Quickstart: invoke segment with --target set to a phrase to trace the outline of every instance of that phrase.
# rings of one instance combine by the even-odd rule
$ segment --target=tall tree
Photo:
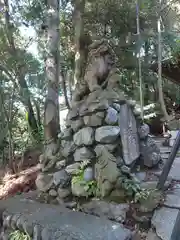
[[[75,58],[74,77],[74,84],[75,84],[81,81],[84,76],[86,62],[87,56],[87,48],[89,41],[89,36],[85,34],[84,29],[84,17],[85,5],[86,1],[84,0],[73,0],[72,3],[74,7],[73,19],[74,27],[74,36],[75,54]]]
[[[28,113],[28,117],[29,125],[32,131],[32,135],[36,138],[38,134],[38,126],[33,108],[31,101],[31,96],[27,83],[25,79],[27,71],[26,67],[27,67],[24,63],[22,59],[22,53],[21,49],[17,46],[16,45],[14,36],[15,34],[15,27],[13,23],[10,15],[9,0],[0,0],[0,5],[3,10],[4,14],[5,26],[5,30],[6,38],[8,49],[8,54],[10,54],[10,56],[14,58],[14,67],[16,78],[19,84],[20,88],[20,94],[22,98],[22,101],[25,106]]]
[[[59,31],[59,0],[47,0],[47,27],[46,31],[47,37],[47,55],[45,63],[46,65],[46,70],[47,90],[47,94],[45,102],[44,123],[45,147],[45,153],[44,151],[45,158],[45,162],[51,159],[56,153],[58,149],[58,134],[60,129],[59,122],[59,72],[60,74],[59,65],[59,40],[60,36]]]
[[[164,98],[163,92],[162,75],[162,45],[161,28],[161,15],[159,14],[157,22],[158,38],[158,85],[159,99],[162,111],[162,112],[164,116],[165,121],[167,121],[169,120],[169,116],[167,112],[165,103]],[[161,0],[160,0],[160,4],[161,2]]]

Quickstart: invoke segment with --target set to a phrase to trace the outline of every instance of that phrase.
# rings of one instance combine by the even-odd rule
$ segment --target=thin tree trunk
[[[48,162],[48,160],[51,160],[52,156],[56,154],[58,149],[58,134],[60,130],[59,121],[59,67],[60,69],[59,62],[59,36],[60,38],[59,29],[59,0],[47,0],[47,47],[46,70],[46,76],[48,85],[48,89],[46,98],[45,102],[44,123],[45,148],[45,162]]]
[[[75,40],[75,60],[74,79],[74,85],[75,85],[82,80],[83,75],[84,77],[85,65],[86,56],[85,49],[85,44],[83,40],[84,36],[84,24],[83,17],[85,6],[85,0],[74,0],[74,22]]]
[[[72,71],[69,71],[67,74],[67,78],[68,86],[70,94],[70,100],[72,100],[72,90],[73,80],[73,76]]]
[[[157,81],[159,95],[159,99],[161,107],[162,112],[164,116],[165,121],[167,122],[169,120],[169,116],[166,109],[164,98],[163,91],[162,74],[162,51],[161,34],[161,19],[160,14],[159,14],[157,22],[158,38],[158,83]],[[161,0],[160,1],[161,3]]]
[[[139,12],[139,2],[140,1],[136,0],[136,12],[137,16],[136,19],[137,27],[138,43],[139,54],[138,61],[138,66],[139,82],[139,89],[140,97],[141,113],[141,118],[144,119],[144,113],[143,109],[144,103],[143,88],[142,75],[142,71],[141,54],[141,45],[140,47],[141,41],[140,25]]]
[[[12,123],[13,117],[12,113],[14,102],[15,87],[15,83],[14,85],[13,90],[11,97],[11,100],[9,106],[9,111],[8,124],[9,140],[9,157],[10,165],[12,165],[12,162],[14,158],[14,145],[13,141],[12,128]]]
[[[66,106],[69,110],[70,108],[70,106],[67,94],[67,89],[66,85],[67,81],[66,82],[67,76],[67,72],[65,77],[65,75],[62,70],[61,72],[61,83],[63,90],[65,101]]]
[[[38,133],[38,127],[34,112],[33,108],[31,103],[30,94],[25,78],[24,72],[23,68],[25,68],[19,64],[18,63],[17,69],[17,73],[16,73],[19,85],[20,85],[21,91],[21,95],[23,99],[23,101],[22,101],[26,108],[28,112],[28,119],[30,127],[31,128],[33,137],[36,138]],[[20,57],[15,45],[13,36],[12,31],[13,26],[11,22],[10,23],[9,4],[9,0],[4,0],[4,3],[2,2],[0,3],[4,4],[5,7],[5,16],[6,28],[7,36],[9,44],[10,49],[9,50],[12,55],[18,60]]]

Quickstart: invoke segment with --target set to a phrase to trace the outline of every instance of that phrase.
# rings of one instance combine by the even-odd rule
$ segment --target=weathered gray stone
[[[61,188],[59,187],[57,190],[59,198],[62,198],[63,199],[67,197],[71,194],[71,191],[69,189]]]
[[[69,174],[64,170],[60,170],[60,171],[54,173],[53,176],[53,181],[55,185],[56,186],[60,186],[58,187],[64,188],[68,186],[69,186],[71,178]]]
[[[171,188],[167,193],[164,203],[165,206],[175,208],[180,209],[180,184],[173,184],[173,188],[172,186]]]
[[[146,189],[151,190],[156,189],[158,181],[144,181],[146,182],[141,182],[140,186],[141,186],[142,189]]]
[[[67,116],[67,120],[71,120],[77,117],[78,117],[79,113],[78,114],[78,109],[76,108],[74,108],[68,112]]]
[[[100,89],[98,89],[94,91],[89,93],[86,100],[87,105],[94,103],[99,103],[100,99],[100,97],[102,90]]]
[[[56,168],[59,170],[60,170],[65,167],[66,163],[66,160],[60,160],[62,161],[58,161],[56,164]]]
[[[173,189],[169,192],[176,195],[180,197],[180,184],[178,183],[173,184],[173,187],[170,189]]]
[[[52,238],[52,236],[50,230],[49,232],[47,228],[43,228],[41,232],[41,239],[44,240],[51,240]]]
[[[120,112],[120,107],[121,109],[120,104],[114,103],[113,103],[113,107],[119,112]]]
[[[61,141],[61,152],[63,156],[64,157],[66,158],[67,157],[73,153],[75,151],[76,147],[76,146],[73,141],[63,141],[65,140]]]
[[[96,178],[100,196],[104,197],[109,194],[109,193],[113,188],[113,186],[116,182],[118,178],[121,174],[118,168],[117,169],[116,159],[113,154],[110,153],[105,147],[101,145],[101,148],[99,144],[99,148],[96,147],[95,152],[96,150],[97,158],[98,158],[96,163],[95,166],[95,178]]]
[[[31,236],[32,236],[33,232],[33,225],[26,220],[26,222],[25,220],[22,224],[23,231],[27,233]]]
[[[152,189],[154,191],[150,191],[148,195],[145,199],[142,198],[139,200],[140,204],[139,211],[145,213],[149,213],[154,211],[159,205],[163,199],[163,195],[162,192],[154,189]],[[147,189],[150,190],[151,190],[151,189]]]
[[[136,101],[134,100],[128,100],[126,101],[129,106],[131,107],[135,107],[136,105]]]
[[[71,128],[72,128],[74,132],[76,132],[85,125],[84,124],[84,123],[82,119],[78,119],[76,120],[72,120],[71,123]]]
[[[120,133],[120,128],[116,126],[102,126],[104,127],[97,128],[95,134],[95,139],[97,142],[104,143],[111,143],[117,140],[118,137]]]
[[[172,208],[180,209],[180,196],[173,194],[167,194],[165,199],[164,206]]]
[[[36,181],[36,186],[39,191],[45,192],[47,191],[52,187],[53,183],[53,179],[52,175],[48,174],[42,174],[42,173],[38,175],[36,180],[35,183]]]
[[[90,160],[94,158],[94,154],[86,147],[82,147],[82,148],[77,149],[74,154],[74,159],[76,162],[80,162],[86,160]]]
[[[158,182],[158,180],[153,180],[149,181],[142,181],[140,184],[141,188],[146,189],[156,189]],[[173,180],[169,179],[165,182],[164,189],[165,190],[167,190],[170,185],[172,181]]]
[[[83,117],[83,116],[87,114],[88,110],[88,107],[85,98],[83,101],[82,99],[79,103],[79,116]]]
[[[116,164],[118,169],[122,169],[121,168],[124,164],[124,163],[123,159],[119,156],[117,156],[116,159]]]
[[[105,117],[105,112],[104,111],[100,111],[96,113],[97,116],[103,118]]]
[[[43,229],[47,229],[43,236],[50,236],[49,240],[55,240],[59,239],[64,240],[96,240],[94,239],[103,240],[128,240],[132,239],[132,233],[120,223],[116,224],[115,222],[87,214],[82,213],[77,211],[73,211],[63,207],[64,206],[56,206],[48,204],[35,203],[27,202],[20,202],[19,199],[20,196],[18,196],[16,201],[13,197],[13,199],[8,199],[4,201],[1,201],[1,206],[3,209],[7,209],[10,214],[20,213],[27,219],[29,223],[34,223],[39,225]]]
[[[18,219],[20,218],[20,214],[16,214],[12,216],[10,224],[11,228],[15,230],[17,228],[17,224],[16,224]]]
[[[35,225],[33,229],[33,239],[31,240],[41,240],[41,228],[37,225]]]
[[[101,117],[96,114],[92,114],[91,116],[84,116],[84,122],[86,126],[94,127],[101,126],[103,121],[103,117]]]
[[[72,175],[77,173],[78,169],[79,169],[81,164],[77,162],[78,163],[74,163],[72,164],[67,166],[65,170],[70,174],[72,174]]]
[[[118,119],[118,113],[114,108],[110,107],[109,107],[107,111],[107,116],[106,114],[105,122],[109,125],[115,125],[117,123]]]
[[[84,171],[84,176],[83,176],[85,181],[92,181],[94,178],[94,171],[92,167],[87,167]]]
[[[170,177],[174,180],[175,180],[179,181],[180,179],[179,168],[180,170],[180,158],[179,157],[175,158],[175,159],[170,171],[169,176]]]
[[[150,229],[147,235],[146,240],[161,240],[157,235],[152,229]]]
[[[122,202],[126,202],[127,196],[126,192],[122,187],[122,185],[120,185],[116,184],[116,186],[117,189],[114,189],[110,194],[108,198],[110,201],[119,203]],[[119,181],[115,182],[117,183]]]
[[[97,196],[104,198],[105,197],[109,196],[114,186],[114,185],[107,180],[105,180],[102,182],[101,183],[99,179],[98,183],[98,187]]]
[[[91,145],[92,145],[94,141],[94,132],[92,128],[91,127],[88,127],[84,128],[80,130],[74,135],[73,140],[74,138],[74,142],[77,146],[88,145],[86,146]]]
[[[109,105],[108,106],[108,101],[104,99],[103,101],[96,103],[94,102],[90,103],[88,108],[89,112],[93,112],[101,110],[106,110],[107,109]]]
[[[141,125],[138,129],[138,131],[140,139],[146,139],[146,138],[149,134],[150,133],[150,129],[148,125],[146,124]]]
[[[143,157],[144,165],[151,168],[152,167],[158,164],[161,159],[161,156],[160,151],[155,142],[152,138],[148,137],[147,138],[147,139],[143,141],[140,141],[140,148],[141,156]]]
[[[127,204],[119,204],[111,203],[99,200],[94,199],[89,202],[82,205],[81,210],[86,213],[96,215],[100,217],[105,217],[111,220],[115,220],[115,221],[123,223],[124,222],[126,218],[126,214],[129,210],[129,205]]]
[[[125,165],[124,164],[121,168],[122,173],[129,174],[130,174],[131,170],[128,166]]]
[[[121,106],[120,116],[119,118],[120,132],[123,150],[123,158],[124,160],[126,165],[131,165],[135,160],[139,158],[140,154],[139,147],[139,140],[137,130],[136,120],[134,116],[131,108],[126,104],[125,104]]]
[[[61,139],[64,140],[68,141],[71,140],[72,140],[72,129],[70,128],[66,128],[62,133]]]
[[[87,195],[88,195],[84,185],[84,183],[78,182],[73,182],[72,180],[71,185],[72,193],[74,196],[81,197],[87,197]]]
[[[55,189],[51,189],[49,192],[49,195],[53,197],[56,197],[57,195],[57,191]]]
[[[135,174],[136,176],[141,182],[145,180],[147,175],[147,173],[145,172],[138,172]]]
[[[113,143],[115,144],[97,144],[95,148],[95,153],[97,148],[98,150],[99,146],[101,149],[102,146],[106,148],[109,152],[113,152],[118,146],[118,143]]]
[[[178,213],[179,210],[175,209],[167,208],[163,207],[157,210],[156,210],[151,221],[153,226],[156,230],[156,234],[163,240],[170,240],[173,229]]]
[[[140,110],[139,106],[135,106],[135,108],[133,110],[134,115],[137,116],[137,117],[141,115],[141,108]]]

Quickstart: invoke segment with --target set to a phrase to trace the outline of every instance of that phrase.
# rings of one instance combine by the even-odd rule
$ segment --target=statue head
[[[103,39],[101,40],[95,40],[89,47],[88,63],[89,62],[91,62],[95,59],[93,58],[103,58],[107,65],[112,67],[113,64],[114,66],[115,60],[115,53],[114,53],[112,48],[110,44],[107,40]]]

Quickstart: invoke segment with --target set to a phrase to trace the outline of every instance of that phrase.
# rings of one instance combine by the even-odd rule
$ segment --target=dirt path
[[[11,175],[7,174],[2,178],[2,182],[0,186],[0,200],[2,199],[6,199],[11,196],[24,192],[28,192],[30,190],[34,190],[35,188],[35,182],[37,175],[40,170],[39,165],[37,165],[37,166],[29,168],[29,169],[22,171],[17,174],[15,174]]]

